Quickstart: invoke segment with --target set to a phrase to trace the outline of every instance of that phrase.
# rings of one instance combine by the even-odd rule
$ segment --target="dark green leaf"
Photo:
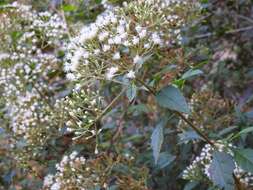
[[[184,190],[192,190],[200,183],[196,181],[191,181],[193,182],[189,182],[184,186]]]
[[[163,75],[176,69],[177,67],[177,65],[167,65],[169,66],[165,66],[161,71],[156,74],[156,76],[161,75]]]
[[[241,135],[253,132],[253,127],[250,127],[246,128],[239,132],[238,135],[241,136]],[[236,136],[237,136],[237,135],[236,134]]]
[[[156,96],[156,99],[158,103],[161,107],[169,108],[169,109],[185,113],[190,113],[188,106],[184,97],[181,93],[179,89],[171,85],[169,86],[168,86],[159,91]]]
[[[143,104],[139,104],[137,105],[133,105],[129,107],[128,112],[130,113],[134,113],[132,114],[136,115],[144,113],[149,113],[150,111],[148,107],[146,106],[148,105]]]
[[[191,69],[187,71],[187,72],[182,75],[182,79],[186,80],[187,79],[191,78],[191,77],[203,74],[203,71],[202,71],[198,69],[197,69],[193,70],[195,69]]]
[[[218,186],[220,188],[224,188],[225,190],[229,190],[233,189],[234,185],[233,175],[233,171],[235,167],[235,164],[233,160],[232,156],[224,152],[217,152],[217,151],[213,153],[213,159],[209,169],[210,177],[214,184]]]
[[[137,88],[135,84],[130,84],[128,87],[127,92],[126,90],[126,94],[130,102],[136,97],[137,92]]]
[[[157,164],[159,157],[160,152],[164,137],[163,136],[163,122],[162,122],[158,124],[154,130],[151,137],[151,144],[153,152],[153,155],[155,160],[155,164]]]
[[[157,165],[159,168],[160,169],[161,169],[167,166],[175,160],[176,156],[169,154],[171,153],[166,152],[162,152],[161,154],[160,152],[159,158],[157,164]]]
[[[220,132],[219,130],[218,136],[220,137],[226,135],[230,133],[239,127],[237,126],[232,126],[221,130]]]
[[[253,173],[253,149],[237,149],[234,151],[235,155],[235,160],[240,167],[244,170],[248,172],[249,172]]]
[[[198,140],[202,138],[194,131],[186,131],[180,134],[179,135],[180,141],[183,143],[194,140]]]

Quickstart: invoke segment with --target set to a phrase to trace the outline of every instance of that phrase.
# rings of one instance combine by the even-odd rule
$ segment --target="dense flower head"
[[[102,14],[98,16],[95,22],[84,26],[78,36],[74,37],[68,47],[69,52],[66,59],[65,70],[71,80],[87,81],[87,79],[94,78],[111,80],[118,75],[124,78],[133,79],[140,72],[142,67],[145,62],[151,62],[155,56],[159,55],[162,59],[166,59],[168,49],[175,47],[181,43],[181,36],[180,32],[187,19],[187,7],[191,6],[191,2],[178,0],[174,1],[161,0],[157,1],[149,0],[150,1],[137,0],[129,3],[124,2],[122,7],[108,7]]]

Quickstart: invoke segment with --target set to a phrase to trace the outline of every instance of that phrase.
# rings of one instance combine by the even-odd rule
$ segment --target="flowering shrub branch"
[[[73,1],[52,1],[51,11],[37,12],[30,6],[16,3],[0,5],[0,123],[0,174],[0,189],[87,190],[105,190],[128,189],[136,190],[167,189],[237,189],[239,190],[253,188],[253,150],[245,147],[250,147],[252,143],[248,135],[253,131],[251,124],[251,87],[239,98],[235,89],[242,89],[249,84],[251,74],[249,65],[239,64],[243,59],[252,60],[249,45],[241,46],[253,38],[244,32],[252,30],[249,7],[253,7],[252,3],[246,1],[239,5],[232,2],[186,0],[174,0],[92,1],[85,2]],[[236,21],[230,28],[224,20],[232,11],[241,22]],[[81,8],[84,4],[90,17],[85,14]],[[231,39],[235,39],[237,45],[232,44]],[[242,46],[245,51],[238,50]]]

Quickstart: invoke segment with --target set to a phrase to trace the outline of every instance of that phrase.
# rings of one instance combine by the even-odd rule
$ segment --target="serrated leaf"
[[[160,152],[164,137],[163,136],[163,122],[162,122],[158,124],[154,130],[151,137],[151,146],[153,151],[154,161],[155,159],[155,164],[157,164],[159,157]]]
[[[248,172],[249,172],[253,173],[253,149],[236,149],[234,150],[235,156],[235,160],[238,165],[244,170]]]
[[[169,85],[158,92],[156,96],[156,99],[158,103],[161,107],[164,107],[173,110],[185,113],[190,113],[188,106],[184,97],[181,93],[179,89],[171,85]]]
[[[183,74],[181,78],[185,80],[191,78],[191,77],[203,74],[203,71],[202,71],[198,69],[197,69],[193,70],[195,69],[191,69],[187,71],[187,72]]]
[[[130,84],[127,89],[126,94],[130,102],[136,97],[137,92],[137,88],[135,84]]]
[[[217,151],[213,153],[213,159],[212,161],[209,169],[210,177],[214,184],[218,186],[220,188],[224,188],[225,190],[229,190],[233,189],[234,186],[233,173],[235,166],[235,164],[231,155],[228,154],[223,152],[217,152]]]

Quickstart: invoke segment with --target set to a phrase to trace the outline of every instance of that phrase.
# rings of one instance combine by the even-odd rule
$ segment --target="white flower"
[[[154,43],[155,44],[162,45],[162,40],[158,34],[157,33],[153,33],[152,35],[152,39]]]
[[[75,52],[74,57],[73,55],[71,62],[72,60],[71,71],[75,71],[78,67],[79,66],[79,62],[81,58],[83,55],[88,56],[87,53],[86,54],[82,48],[80,48]]]
[[[132,70],[130,70],[126,75],[127,78],[131,79],[135,78],[135,72]]]
[[[100,49],[95,49],[94,52],[95,55],[98,55],[100,53]]]
[[[6,53],[0,53],[0,61],[6,59],[10,57],[10,55]]]
[[[125,32],[125,29],[123,25],[121,25],[117,27],[117,32],[120,34]]]
[[[69,156],[72,161],[78,154],[78,152],[77,151],[73,151],[70,155],[71,156]]]
[[[43,184],[43,186],[47,187],[51,185],[53,182],[53,178],[54,176],[50,174],[46,175],[48,176],[45,176]]]
[[[121,57],[119,52],[116,52],[113,56],[113,60],[119,60],[120,58]]]
[[[110,34],[106,31],[104,31],[102,32],[98,35],[99,42],[100,40],[101,42],[105,40],[109,35]]]
[[[89,58],[89,52],[88,52],[84,50],[82,53],[81,57],[85,59]]]
[[[133,60],[134,64],[140,64],[140,65],[144,63],[144,62],[143,58],[138,55],[136,55]]]
[[[81,31],[80,40],[82,42],[86,42],[88,40],[92,39],[96,36],[98,31],[98,26],[97,28],[96,24],[93,23],[88,26],[84,26]]]
[[[135,29],[139,34],[141,32],[142,28],[140,25],[137,25],[135,28]]]
[[[138,44],[140,39],[138,37],[134,36],[132,41],[134,45]]]
[[[144,48],[148,49],[149,47],[150,49],[151,45],[150,43],[146,43],[145,45],[144,43]]]
[[[61,188],[61,187],[60,183],[57,182],[55,183],[51,186],[50,190],[60,190]]]
[[[73,73],[67,73],[67,75],[66,76],[68,80],[73,81],[77,78],[76,77]]]
[[[115,75],[115,74],[118,70],[118,67],[113,67],[109,68],[106,74],[106,78],[107,80],[111,80]]]
[[[115,44],[121,44],[122,43],[122,39],[121,39],[120,35],[116,35],[118,36],[115,36],[113,40]]]
[[[123,32],[125,33],[121,33],[120,36],[121,39],[126,39],[128,36],[127,32]]]
[[[104,45],[103,47],[103,51],[106,52],[106,51],[110,50],[111,46],[109,45]]]
[[[106,4],[107,2],[107,0],[102,0],[101,4]]]
[[[147,30],[145,29],[142,30],[138,33],[140,37],[140,38],[144,38],[147,34]]]

